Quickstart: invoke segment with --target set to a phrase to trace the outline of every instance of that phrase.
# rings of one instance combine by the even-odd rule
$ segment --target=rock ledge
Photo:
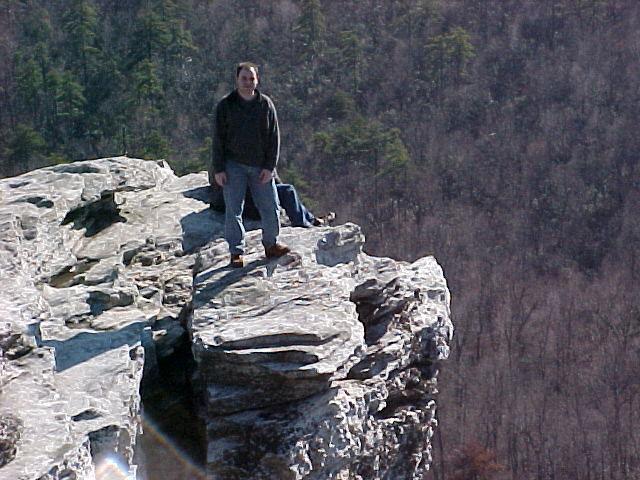
[[[195,382],[202,404],[201,414],[208,433],[207,477],[219,479],[419,479],[430,464],[430,438],[436,425],[434,397],[438,362],[447,357],[452,328],[449,316],[449,293],[440,267],[431,256],[409,264],[363,254],[364,235],[356,224],[310,229],[284,227],[282,240],[293,247],[293,253],[269,263],[263,258],[259,231],[248,232],[248,266],[231,271],[222,232],[222,216],[208,208],[207,176],[203,173],[177,178],[165,163],[118,157],[51,167],[0,181],[0,310],[4,319],[0,325],[0,479],[109,478],[108,468],[118,468],[124,477],[137,474],[132,454],[140,428],[140,383],[152,385],[158,360],[170,356],[180,341],[189,339],[198,367]]]

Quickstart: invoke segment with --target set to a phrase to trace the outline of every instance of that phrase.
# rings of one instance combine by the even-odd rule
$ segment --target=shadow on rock
[[[215,195],[213,189],[209,186],[203,186],[188,190],[183,192],[183,195],[188,198],[192,198],[211,205],[214,199]]]
[[[66,340],[43,340],[40,346],[47,346],[55,348],[55,356],[56,370],[60,372],[79,364],[108,351],[127,345],[132,346],[139,342],[146,347],[148,343],[152,341],[150,329],[147,333],[143,330],[149,325],[145,322],[135,322],[117,331],[91,332],[82,332]]]
[[[189,254],[215,240],[224,236],[224,214],[208,208],[198,212],[194,212],[187,215],[181,219],[183,251]]]
[[[229,265],[225,265],[205,272],[198,275],[197,279],[198,283],[204,283],[210,278],[215,277],[222,272],[226,271],[226,273],[201,291],[207,291],[207,295],[211,298],[215,296],[232,285],[243,279],[244,277],[251,276],[253,271],[262,266],[269,265],[269,260],[263,259],[253,261],[247,264],[242,268],[234,268]]]

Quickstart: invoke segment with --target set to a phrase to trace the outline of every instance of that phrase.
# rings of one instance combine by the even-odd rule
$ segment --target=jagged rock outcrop
[[[266,263],[261,259],[257,232],[249,236],[249,265],[242,271],[229,272],[224,244],[214,244],[202,251],[195,280],[194,310],[191,328],[195,354],[207,402],[208,472],[212,479],[335,479],[422,478],[430,462],[429,440],[435,425],[435,363],[448,355],[447,341],[451,333],[448,292],[441,270],[433,258],[425,258],[412,264],[370,257],[360,252],[364,239],[357,225],[348,224],[332,229],[294,230],[283,235],[295,253],[277,262]]]
[[[0,479],[108,478],[109,467],[134,475],[133,448],[139,433],[140,383],[153,384],[157,360],[170,355],[180,340],[189,339],[198,367],[195,381],[207,430],[209,479],[331,479],[420,478],[429,463],[430,439],[435,423],[435,380],[438,361],[447,357],[451,331],[448,290],[440,268],[431,256],[409,264],[362,254],[364,238],[358,226],[351,224],[313,229],[283,228],[283,240],[293,246],[293,253],[274,262],[263,259],[258,230],[248,233],[249,264],[241,270],[229,270],[221,214],[209,209],[207,179],[204,173],[177,178],[166,164],[119,157],[51,167],[0,181],[0,408]]]

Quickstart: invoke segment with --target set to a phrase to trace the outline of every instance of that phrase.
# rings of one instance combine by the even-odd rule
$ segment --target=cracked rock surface
[[[213,479],[420,479],[430,462],[430,439],[436,424],[434,399],[438,363],[447,357],[452,328],[449,316],[449,293],[440,267],[431,256],[410,264],[363,254],[364,235],[356,224],[307,229],[283,227],[281,239],[292,247],[292,253],[273,261],[264,260],[259,229],[248,232],[247,267],[229,269],[222,215],[209,209],[206,173],[176,177],[165,163],[119,157],[48,167],[0,182],[0,479],[104,479],[104,461],[116,459],[126,475],[134,475],[133,450],[139,433],[140,383],[153,384],[157,361],[171,355],[181,339],[189,338],[197,365],[195,382],[207,435],[207,477]]]
[[[134,475],[133,449],[139,430],[140,385],[143,377],[152,379],[157,358],[171,354],[177,339],[184,335],[185,314],[190,309],[194,248],[219,234],[220,224],[204,202],[193,197],[203,190],[204,177],[195,175],[177,178],[166,164],[120,157],[50,167],[0,181],[0,387],[0,479],[76,479],[107,478],[99,472],[104,459],[117,461],[126,474]]]
[[[449,293],[440,267],[431,256],[410,264],[366,255],[360,251],[365,239],[357,225],[347,224],[332,228],[285,230],[283,240],[294,252],[276,261],[265,262],[261,257],[259,232],[248,235],[248,266],[239,270],[229,270],[225,246],[221,241],[201,250],[197,264],[191,331],[194,353],[206,403],[209,478],[224,479],[421,479],[430,465],[430,439],[436,426],[434,397],[438,362],[447,357],[452,328],[449,316]]]

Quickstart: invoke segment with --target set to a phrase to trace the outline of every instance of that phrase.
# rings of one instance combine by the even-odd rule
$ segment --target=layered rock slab
[[[187,329],[200,367],[198,377],[205,404],[202,414],[209,430],[209,478],[417,478],[428,467],[430,435],[435,424],[433,395],[437,362],[446,356],[451,328],[448,312],[448,294],[441,269],[431,257],[410,264],[369,257],[361,252],[364,238],[356,225],[316,229],[283,229],[283,240],[294,247],[294,253],[277,261],[265,262],[257,231],[248,234],[248,267],[229,271],[227,249],[221,239],[223,217],[207,208],[207,179],[204,173],[177,178],[165,164],[118,157],[53,167],[0,181],[0,356],[0,479],[110,478],[105,468],[120,468],[119,475],[134,474],[131,453],[138,430],[139,391],[144,351],[145,377],[152,385],[154,359],[169,355]]]
[[[134,475],[133,448],[139,429],[140,388],[144,367],[146,380],[152,384],[155,359],[170,354],[185,330],[186,315],[190,308],[195,250],[217,236],[221,229],[220,215],[208,209],[206,175],[190,175],[178,179],[165,163],[118,157],[50,167],[0,181],[0,419],[0,478],[24,480],[70,478],[87,479]]]
[[[195,280],[194,309],[191,328],[194,354],[199,365],[200,382],[205,397],[208,435],[208,476],[218,479],[336,479],[421,478],[430,463],[430,438],[436,425],[434,393],[437,362],[447,357],[452,328],[449,316],[449,294],[441,269],[431,256],[410,264],[371,257],[361,252],[364,238],[358,226],[347,224],[334,228],[286,230],[282,239],[292,247],[293,253],[273,262],[262,261],[258,232],[248,235],[248,265],[242,270],[229,270],[224,243],[214,244],[200,253]]]

